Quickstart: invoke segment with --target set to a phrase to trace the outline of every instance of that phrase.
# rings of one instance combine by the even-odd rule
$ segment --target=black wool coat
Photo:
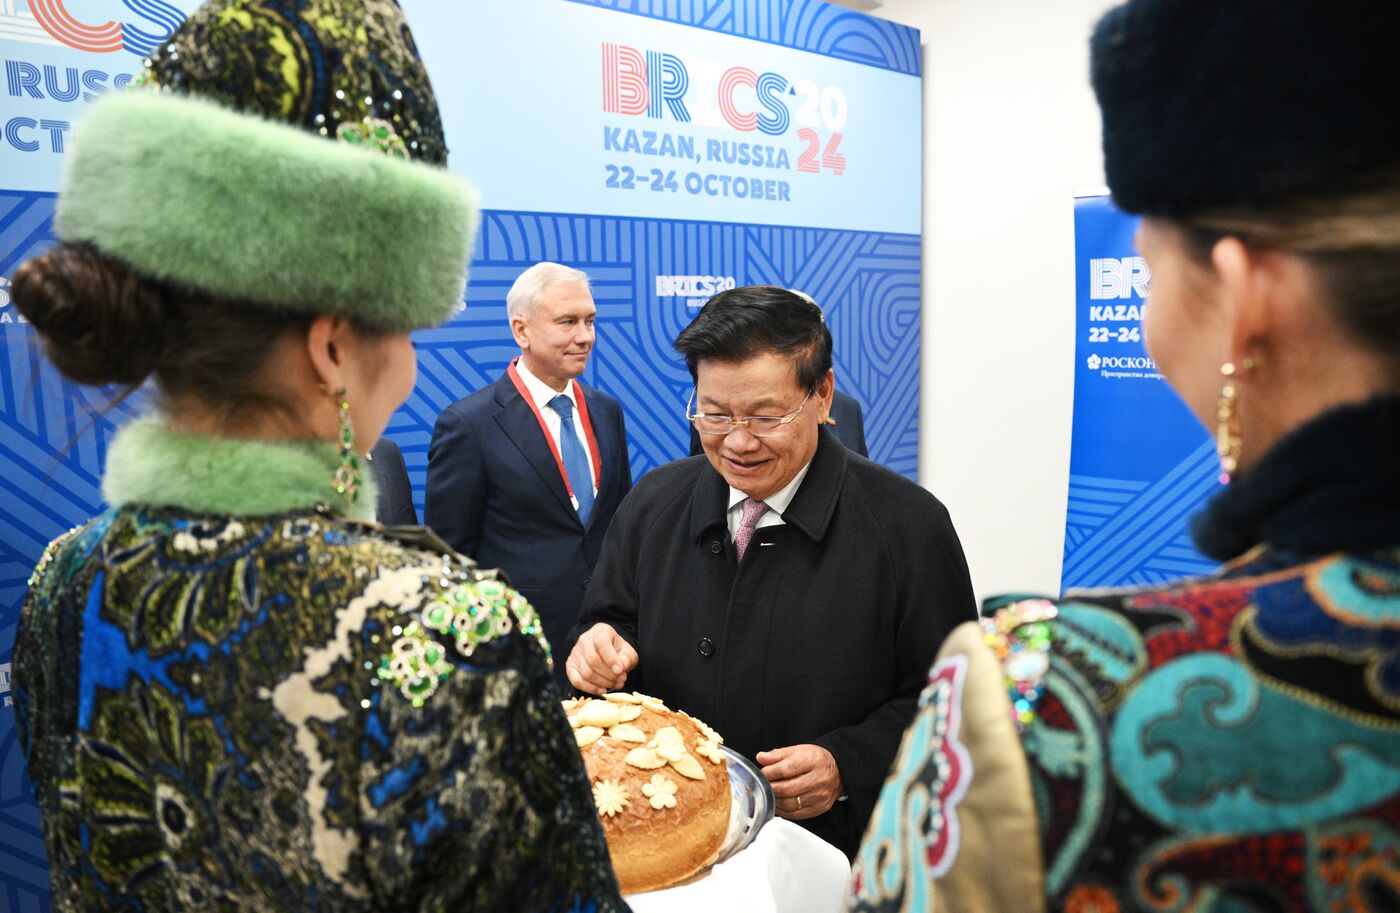
[[[386,436],[382,436],[367,456],[369,472],[373,475],[377,489],[376,521],[386,526],[417,525],[418,519],[413,500],[411,486],[402,452],[396,443]]]
[[[825,427],[810,469],[779,525],[757,529],[740,564],[726,527],[729,487],[703,456],[676,461],[646,475],[618,509],[585,597],[583,612],[567,646],[595,623],[607,622],[636,647],[640,658],[625,687],[652,694],[712,725],[734,749],[751,758],[761,751],[808,742],[831,751],[849,797],[803,825],[849,854],[854,854],[942,638],[958,624],[976,617],[975,601],[962,548],[943,504],[916,484],[847,450]]]

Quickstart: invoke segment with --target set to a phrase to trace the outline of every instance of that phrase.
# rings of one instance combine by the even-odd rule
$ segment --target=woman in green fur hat
[[[366,522],[376,501],[359,463],[415,382],[411,329],[440,323],[460,305],[477,213],[473,189],[449,173],[435,98],[398,6],[389,0],[221,0],[204,5],[147,62],[141,88],[100,99],[79,125],[55,220],[61,243],[16,272],[12,296],[60,370],[79,383],[136,386],[154,376],[160,412],[123,428],[110,444],[103,487],[111,509],[51,545],[31,580],[14,654],[13,681],[20,732],[43,820],[56,910],[623,910],[583,769],[550,679],[548,650],[532,607],[501,582],[424,533],[408,542]]]

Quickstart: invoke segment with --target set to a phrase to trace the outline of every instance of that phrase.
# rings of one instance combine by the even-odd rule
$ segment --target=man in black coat
[[[697,384],[689,417],[702,436],[706,454],[663,466],[644,477],[617,512],[588,590],[566,665],[570,682],[591,694],[626,688],[652,694],[712,725],[732,747],[761,764],[783,814],[850,854],[855,851],[940,642],[953,627],[977,615],[964,555],[945,508],[920,486],[848,451],[824,425],[832,396],[831,341],[817,306],[784,289],[749,286],[718,294],[676,341]]]
[[[566,687],[562,670],[564,641],[578,617],[583,596],[613,514],[632,485],[622,408],[615,399],[578,381],[593,347],[595,307],[584,272],[546,261],[523,272],[506,295],[512,332],[523,353],[498,381],[447,407],[437,421],[429,448],[425,522],[448,543],[483,566],[503,569],[514,587],[539,611],[545,634],[556,655],[556,681]]]

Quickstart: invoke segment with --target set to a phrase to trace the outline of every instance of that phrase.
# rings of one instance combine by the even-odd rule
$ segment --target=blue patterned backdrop
[[[545,258],[565,262],[589,272],[598,309],[598,340],[584,380],[618,397],[625,409],[633,476],[686,454],[689,430],[682,416],[690,386],[689,374],[670,344],[705,299],[655,296],[657,274],[732,276],[738,284],[774,284],[805,290],[823,305],[837,344],[835,359],[839,387],[863,403],[872,458],[913,478],[917,469],[919,310],[919,241],[918,236],[537,213],[489,212],[484,219],[478,254],[473,262],[466,311],[443,328],[417,333],[420,375],[417,390],[388,428],[404,452],[420,508],[428,442],[436,416],[451,402],[497,379],[518,351],[509,334],[504,307],[505,292],[524,267]]]
[[[465,309],[442,328],[415,334],[420,376],[415,392],[390,421],[388,434],[401,444],[421,516],[428,444],[436,416],[450,403],[497,379],[516,351],[505,320],[504,295],[520,271],[543,258],[569,263],[589,272],[598,309],[598,342],[584,380],[614,395],[625,407],[633,477],[685,453],[689,433],[682,414],[689,388],[688,374],[669,344],[706,299],[658,294],[657,276],[722,277],[737,284],[775,284],[807,291],[823,306],[835,338],[837,385],[863,404],[871,457],[912,478],[917,467],[920,244],[916,201],[921,193],[917,156],[919,45],[917,32],[811,0],[655,2],[575,0],[567,4],[652,27],[695,26],[697,37],[753,39],[778,52],[809,51],[811,61],[834,60],[852,100],[869,99],[870,87],[910,81],[862,109],[847,131],[852,167],[845,175],[759,174],[788,179],[803,200],[782,218],[798,222],[809,204],[894,231],[766,225],[752,201],[714,200],[712,222],[627,214],[611,201],[608,215],[543,211],[516,203],[500,178],[483,187],[488,205],[473,262]],[[115,391],[76,387],[56,375],[8,299],[8,279],[19,264],[52,243],[53,192],[62,155],[40,128],[24,127],[19,135],[44,141],[36,151],[22,154],[0,142],[0,698],[0,912],[48,910],[46,860],[10,707],[9,660],[27,578],[47,542],[101,510],[100,477],[106,446],[115,429],[148,406],[142,393],[114,406]],[[62,46],[36,26],[24,0],[0,0],[0,53],[11,59],[104,73],[101,82],[138,65],[135,53],[97,54]],[[445,112],[456,106],[479,117],[453,132],[457,164],[472,175],[487,79],[443,78],[438,85]],[[485,15],[474,6],[460,11],[422,0],[404,0],[430,66],[437,62],[427,48],[455,18]],[[0,124],[13,117],[71,121],[85,100],[21,97],[0,95]],[[895,143],[901,158],[859,157],[892,121],[911,141]],[[858,193],[859,207],[847,203],[862,169],[900,188],[899,194]],[[561,195],[558,209],[581,208],[601,195],[591,183],[589,193]],[[527,145],[531,114],[505,110]],[[736,60],[762,67],[740,39]],[[633,26],[606,40],[640,40]],[[624,208],[644,199],[602,195]],[[103,0],[118,20],[125,6]],[[528,14],[556,0],[531,0]],[[876,74],[867,85],[853,70]],[[893,214],[880,216],[885,195]]]
[[[1107,478],[1071,473],[1070,479],[1062,583],[1063,588],[1106,586],[1163,584],[1187,576],[1209,573],[1216,565],[1197,551],[1188,534],[1188,520],[1219,487],[1219,466],[1213,443],[1207,442],[1193,450],[1163,476],[1149,480]]]
[[[772,2],[768,0],[570,0],[581,4],[686,24],[700,28],[791,47],[915,76],[921,73],[920,33],[913,29],[822,2]]]

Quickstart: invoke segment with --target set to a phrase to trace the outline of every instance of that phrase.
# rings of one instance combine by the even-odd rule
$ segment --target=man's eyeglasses
[[[751,434],[760,437],[778,433],[800,415],[815,390],[810,390],[799,406],[793,411],[780,416],[748,416],[736,418],[727,415],[692,412],[696,392],[692,390],[686,409],[686,416],[700,434],[718,436],[726,435],[739,426],[745,426]]]

